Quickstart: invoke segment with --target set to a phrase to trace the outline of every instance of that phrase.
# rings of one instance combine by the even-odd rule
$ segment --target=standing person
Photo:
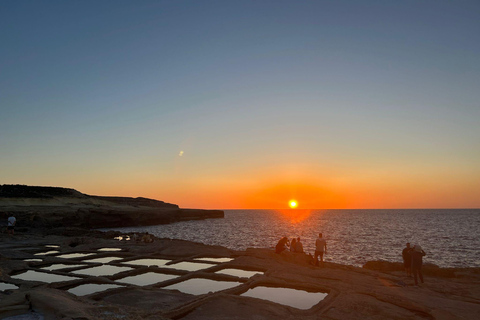
[[[14,216],[10,216],[7,221],[7,233],[10,234],[14,235],[14,228],[16,224],[16,218]]]
[[[300,253],[304,253],[303,249],[303,245],[301,241],[300,242],[300,237],[298,237],[295,245],[295,252]]]
[[[319,235],[317,239],[316,240],[315,247],[316,245],[315,255],[314,260],[315,258],[315,265],[318,266],[319,264],[318,260],[318,256],[320,256],[320,260],[322,267],[323,265],[323,255],[326,254],[327,248],[326,242],[324,238],[323,237],[322,233],[319,233]]]
[[[411,271],[411,254],[412,248],[410,247],[410,243],[406,243],[406,248],[404,248],[402,252],[402,256],[403,258],[405,271],[408,277],[410,277],[412,276]]]
[[[423,262],[423,258],[426,254],[418,244],[415,244],[412,251],[411,252],[411,264],[412,270],[414,277],[415,282],[415,286],[418,286],[417,275],[419,276],[421,283],[424,283],[422,272],[421,270]]]
[[[287,247],[289,243],[289,241],[287,237],[284,237],[280,239],[276,246],[275,251],[276,253],[280,253],[287,249]]]
[[[293,238],[290,244],[290,252],[296,252],[296,240],[297,239]]]

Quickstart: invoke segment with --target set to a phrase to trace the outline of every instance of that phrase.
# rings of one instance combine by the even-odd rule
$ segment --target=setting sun
[[[297,201],[295,200],[290,200],[289,205],[291,209],[292,207],[292,209],[297,207],[298,205]]]

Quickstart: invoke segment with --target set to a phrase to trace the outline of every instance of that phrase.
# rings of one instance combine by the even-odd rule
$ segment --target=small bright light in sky
[[[184,151],[180,151],[179,154],[180,158],[182,155],[183,157]]]
[[[290,200],[289,205],[292,209],[296,208],[298,205],[297,201],[295,200]]]

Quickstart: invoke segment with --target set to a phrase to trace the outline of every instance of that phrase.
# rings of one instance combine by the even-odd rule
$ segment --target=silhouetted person
[[[300,253],[304,253],[303,249],[303,245],[301,241],[300,242],[300,237],[298,237],[295,245],[295,252]]]
[[[403,259],[404,263],[405,273],[406,271],[407,276],[411,277],[411,254],[412,248],[410,247],[410,243],[406,243],[406,248],[403,249],[402,254]]]
[[[318,256],[320,256],[320,260],[322,267],[323,265],[323,255],[326,254],[327,248],[326,242],[324,238],[323,237],[322,233],[319,233],[319,235],[317,239],[315,245],[316,245],[315,254],[315,258],[314,256],[316,266],[318,266],[319,265],[318,260]]]
[[[290,252],[295,252],[296,250],[296,240],[297,239],[293,238],[290,244]]]
[[[415,285],[418,286],[417,275],[419,276],[421,283],[424,283],[422,272],[421,270],[423,262],[423,258],[426,254],[418,244],[416,244],[411,252],[411,263],[413,275],[414,275]]]
[[[7,233],[13,235],[14,235],[14,230],[16,223],[16,218],[14,216],[10,216],[7,221]]]
[[[280,253],[287,249],[287,246],[289,241],[287,237],[284,237],[280,239],[276,246],[275,251],[276,253]]]

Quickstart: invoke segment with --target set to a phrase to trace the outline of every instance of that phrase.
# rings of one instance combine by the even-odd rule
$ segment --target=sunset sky
[[[18,1],[0,0],[0,184],[19,184],[70,187],[87,194],[148,197],[192,208],[287,208],[291,199],[297,200],[299,208],[480,208],[480,1],[119,1]]]

